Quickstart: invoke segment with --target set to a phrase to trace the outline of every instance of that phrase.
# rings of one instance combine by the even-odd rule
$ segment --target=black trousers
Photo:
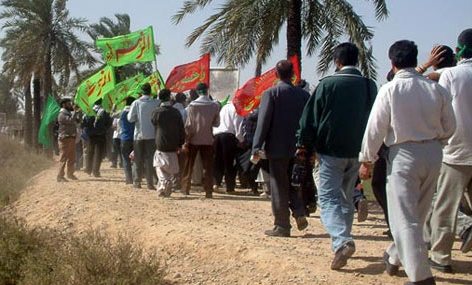
[[[121,167],[123,165],[121,151],[121,139],[119,138],[113,138],[113,146],[111,154],[111,158],[112,166],[116,166],[118,165]]]
[[[228,133],[222,133],[216,135],[214,141],[214,168],[213,174],[216,186],[221,184],[223,177],[225,178],[226,188],[227,191],[234,191],[236,184],[236,178],[237,170],[235,164],[236,155],[238,150],[237,144],[238,142],[234,134]]]
[[[381,207],[383,211],[387,225],[389,226],[388,211],[386,191],[387,164],[384,157],[380,156],[378,160],[374,163],[372,179],[371,184],[373,193],[377,201]]]
[[[89,136],[89,143],[88,147],[89,147],[88,153],[86,161],[86,167],[85,172],[89,174],[93,173],[94,176],[100,176],[100,171],[101,163],[106,151],[106,136]]]
[[[251,146],[248,148],[239,150],[236,160],[239,167],[240,173],[243,177],[242,178],[247,182],[252,191],[257,191],[258,187],[256,180],[260,167],[261,162],[255,165],[250,161],[252,150]]]
[[[279,159],[269,159],[270,184],[271,192],[271,198],[272,210],[274,217],[274,225],[287,229],[291,229],[290,220],[290,209],[292,210],[294,218],[306,215],[302,192],[298,191],[291,186],[289,176],[291,172],[292,159],[286,158],[281,158]]]
[[[155,150],[155,142],[153,138],[149,140],[138,140],[134,141],[134,149],[136,169],[136,173],[135,182],[137,183],[141,183],[144,173],[145,172],[146,181],[148,186],[153,186],[153,180],[155,175],[155,171],[153,166],[153,162]]]

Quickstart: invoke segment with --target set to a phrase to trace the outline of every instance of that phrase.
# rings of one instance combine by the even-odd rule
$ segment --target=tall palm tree
[[[301,51],[302,41],[306,41],[308,55],[313,55],[319,48],[320,52],[320,61],[317,69],[323,73],[327,71],[332,63],[332,50],[345,36],[360,48],[360,66],[366,76],[375,78],[376,73],[372,49],[368,45],[369,40],[373,38],[373,31],[365,25],[361,18],[354,10],[351,4],[346,0],[226,0],[219,8],[187,37],[187,46],[194,44],[197,39],[202,38],[201,52],[209,52],[217,56],[217,61],[236,66],[244,66],[255,54],[257,63],[264,63],[270,55],[274,46],[278,44],[281,30],[286,23],[287,57],[297,54],[301,60]],[[186,0],[182,7],[173,17],[174,23],[179,24],[186,16],[206,7],[211,4],[214,0]],[[384,19],[389,14],[384,0],[369,0],[374,4],[378,21]]]
[[[5,48],[4,57],[7,65],[3,70],[12,75],[16,75],[26,86],[27,79],[31,80],[31,75],[35,75],[35,85],[37,89],[41,85],[43,100],[50,94],[54,95],[53,88],[54,75],[58,75],[59,85],[68,85],[71,73],[79,74],[79,68],[83,65],[92,66],[97,62],[90,51],[91,45],[83,41],[74,33],[86,30],[86,19],[70,17],[66,5],[66,0],[2,0],[3,11],[0,15],[0,19],[5,20],[2,28],[6,33],[0,44]],[[35,97],[33,101],[36,109],[34,120],[34,134],[39,126],[40,116],[39,112],[41,99]],[[16,61],[24,61],[25,65],[14,63]],[[34,92],[35,96],[39,96],[40,92]]]

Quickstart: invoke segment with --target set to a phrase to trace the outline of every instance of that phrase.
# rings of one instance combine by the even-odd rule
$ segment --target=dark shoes
[[[338,270],[345,266],[347,264],[347,260],[353,255],[356,249],[355,250],[355,245],[353,241],[349,241],[336,251],[335,256],[331,264],[331,269],[334,270]]]
[[[368,201],[365,199],[361,199],[358,203],[357,217],[357,221],[359,222],[363,222],[367,220],[368,214]]]
[[[78,180],[78,178],[74,175],[68,175],[67,178],[71,180]]]
[[[307,228],[308,226],[308,222],[305,216],[303,216],[295,218],[297,226],[297,228],[300,232],[301,231]]]
[[[275,226],[272,230],[267,230],[263,233],[265,233],[265,235],[273,237],[290,237],[290,229],[286,229],[279,226]]]
[[[205,195],[205,198],[210,199],[214,198],[213,197],[212,193],[211,192],[207,192]]]
[[[430,278],[421,281],[411,282],[407,282],[403,284],[405,285],[436,285],[436,283],[434,277],[430,277]]]
[[[137,189],[141,189],[141,184],[139,182],[135,182],[133,185],[133,187]]]
[[[399,270],[399,266],[397,265],[391,264],[389,261],[389,257],[390,257],[388,253],[384,251],[383,260],[386,267],[385,271],[386,271],[388,275],[393,276],[397,275]]]
[[[462,244],[460,249],[463,253],[467,253],[468,252],[472,249],[472,226],[468,228],[462,236]]]
[[[57,182],[68,182],[68,180],[64,177],[62,177],[58,176],[57,178]]]
[[[156,188],[152,185],[147,185],[147,189],[152,191],[156,191]]]
[[[429,263],[431,267],[432,268],[445,273],[451,273],[453,272],[452,267],[451,265],[443,265],[436,262],[430,259],[429,258]]]

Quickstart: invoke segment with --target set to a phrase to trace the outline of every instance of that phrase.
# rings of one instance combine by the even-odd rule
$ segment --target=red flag
[[[248,115],[251,111],[259,105],[259,102],[256,102],[254,94],[255,94],[255,88],[256,78],[252,78],[245,83],[242,87],[237,90],[234,96],[232,101],[236,109],[236,111],[240,116],[244,116]]]
[[[166,86],[170,91],[178,93],[179,92],[183,92],[195,88],[197,84],[201,82],[206,83],[209,87],[210,67],[210,54],[208,53],[203,55],[199,60],[182,65],[174,67],[168,77],[166,81]]]
[[[241,88],[237,90],[233,99],[233,104],[235,105],[237,113],[242,116],[248,115],[251,111],[259,106],[261,98],[264,92],[268,89],[276,85],[279,80],[276,73],[276,69],[274,68],[266,72],[260,76],[251,79],[244,84]],[[295,56],[291,56],[289,60],[292,62],[294,74],[292,78],[292,82],[294,85],[298,84],[301,78],[300,71],[300,67],[298,61],[298,55],[293,55]]]

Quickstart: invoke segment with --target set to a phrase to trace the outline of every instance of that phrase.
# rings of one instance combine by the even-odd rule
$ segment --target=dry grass
[[[12,140],[0,135],[0,207],[13,201],[18,197],[20,190],[24,188],[29,179],[38,173],[50,166],[53,163],[42,155],[40,155],[26,149],[22,144],[17,141]]]

